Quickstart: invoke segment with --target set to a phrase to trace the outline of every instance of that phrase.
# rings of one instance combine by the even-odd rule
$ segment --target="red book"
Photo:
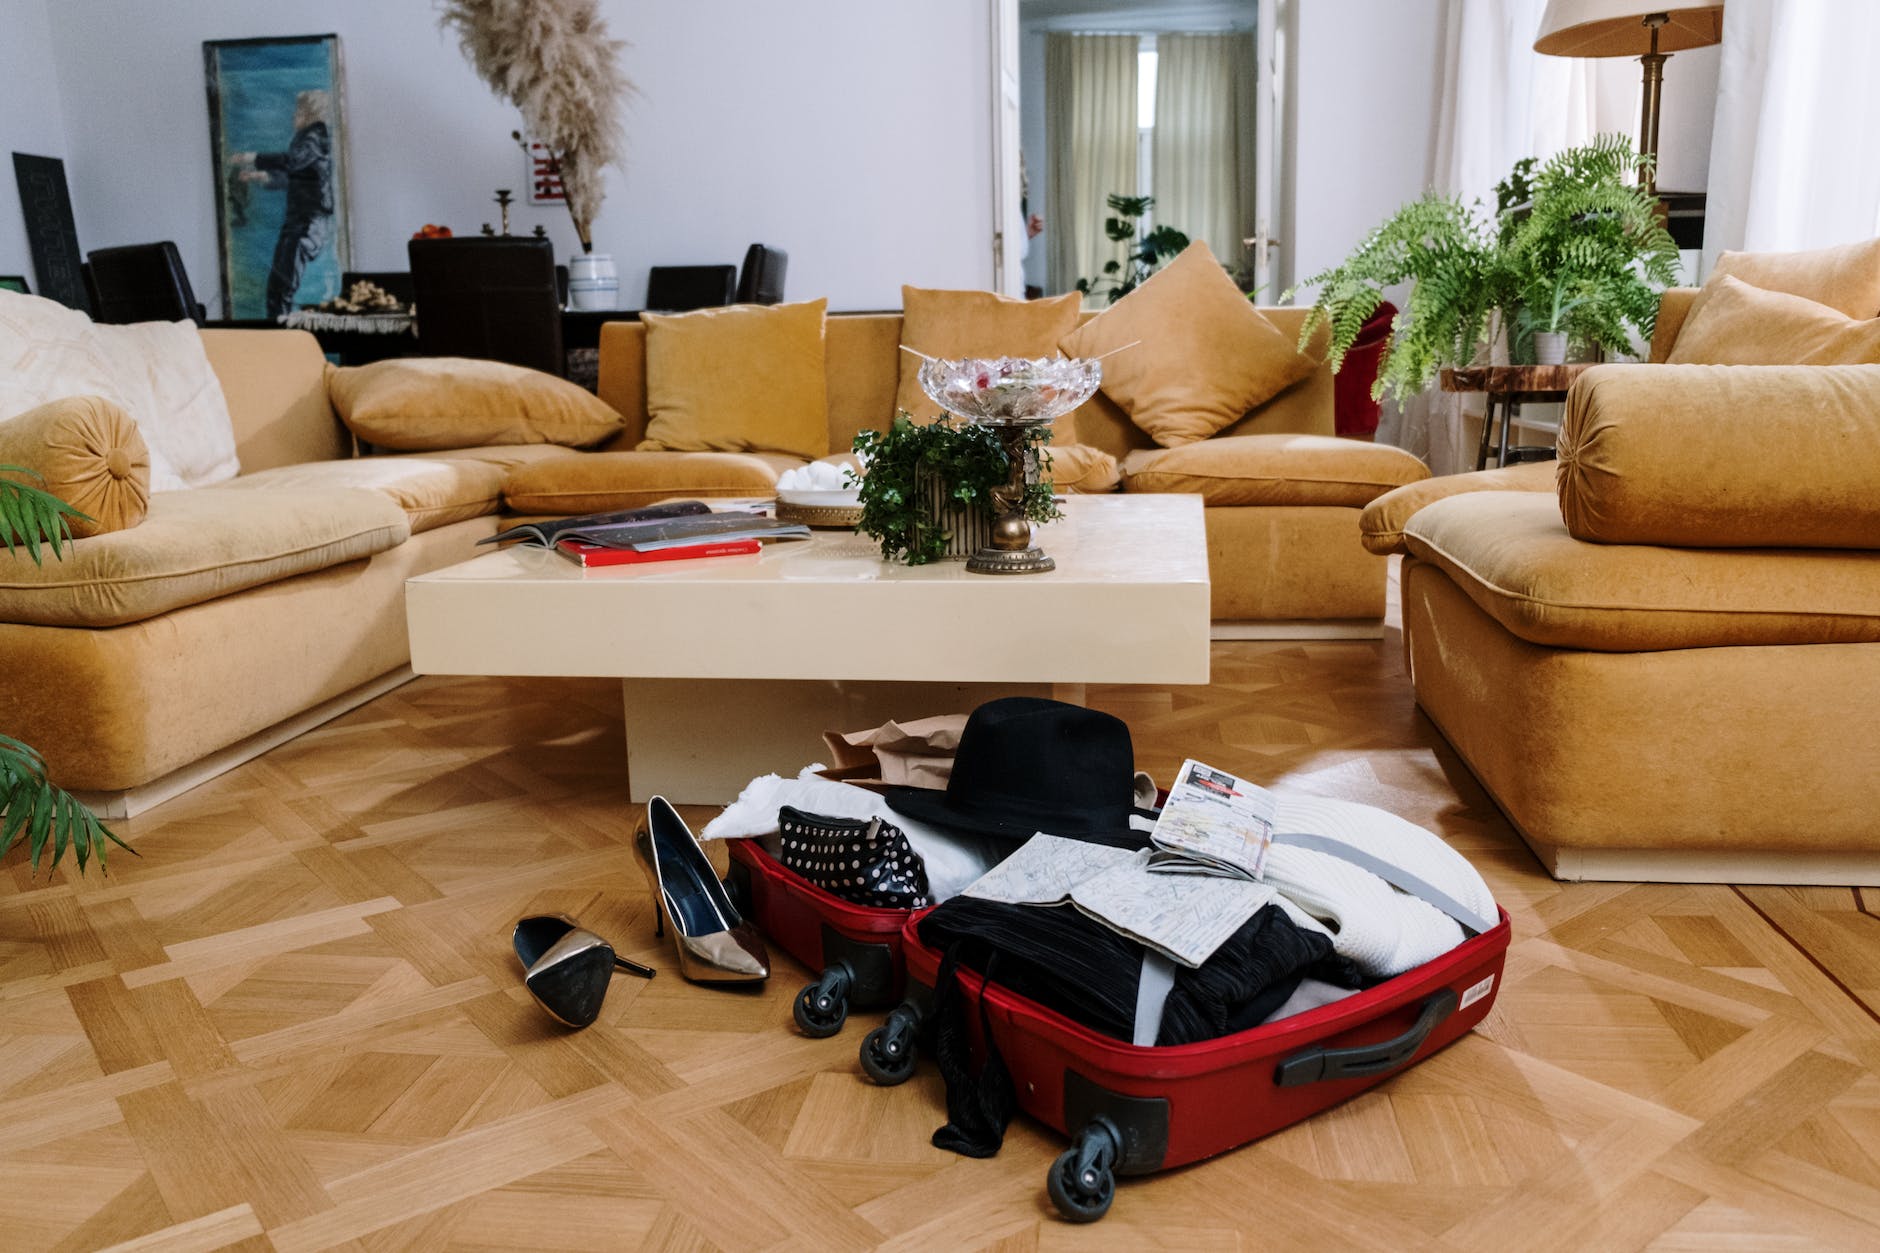
[[[761,551],[762,545],[758,539],[712,541],[640,551],[629,548],[616,548],[565,539],[556,542],[557,551],[577,563],[587,568],[627,564],[636,564],[755,553]]]

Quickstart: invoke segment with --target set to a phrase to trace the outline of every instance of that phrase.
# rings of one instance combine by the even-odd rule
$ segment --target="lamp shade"
[[[1643,55],[1651,50],[1651,30],[1643,22],[1648,14],[1665,13],[1669,20],[1658,29],[1658,52],[1668,53],[1720,43],[1722,36],[1724,3],[1653,3],[1649,0],[1550,0],[1541,21],[1533,50],[1548,55],[1593,58]]]

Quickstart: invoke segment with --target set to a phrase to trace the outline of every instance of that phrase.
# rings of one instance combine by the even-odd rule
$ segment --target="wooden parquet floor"
[[[1187,754],[1256,778],[1376,803],[1440,831],[1479,865],[1514,918],[1515,937],[1497,1010],[1472,1036],[1354,1102],[1213,1162],[1121,1185],[1112,1215],[1092,1229],[1057,1220],[1042,1185],[1060,1142],[1021,1117],[998,1158],[967,1161],[929,1146],[944,1103],[931,1066],[904,1088],[879,1090],[860,1077],[855,1051],[865,1020],[830,1040],[805,1040],[790,1025],[789,1000],[807,974],[786,959],[759,994],[702,990],[677,978],[629,851],[617,685],[589,680],[419,680],[123,826],[143,857],[114,856],[110,877],[32,879],[10,864],[0,885],[0,1240],[6,1249],[263,1249],[910,1248],[1719,1249],[1880,1248],[1880,924],[1872,892],[1556,883],[1546,877],[1412,703],[1394,635],[1381,642],[1217,644],[1211,687],[1154,692],[1093,688],[1090,699],[1131,722],[1141,764],[1164,781]],[[566,911],[665,973],[652,982],[616,978],[599,1024],[579,1034],[557,1030],[528,998],[507,943],[512,920],[533,911]]]

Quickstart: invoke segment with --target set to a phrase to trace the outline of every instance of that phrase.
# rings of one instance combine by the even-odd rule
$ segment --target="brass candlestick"
[[[507,237],[510,233],[509,208],[512,201],[512,189],[497,189],[494,198],[500,209],[500,234]]]
[[[1054,570],[1056,561],[1032,543],[1032,525],[1024,511],[1024,500],[1037,472],[1036,459],[1030,455],[1029,434],[1032,427],[1047,425],[1050,419],[1016,419],[1008,420],[983,420],[980,424],[993,428],[1000,439],[1009,464],[1008,481],[990,492],[998,512],[989,542],[966,561],[969,572],[993,574],[1018,574]]]

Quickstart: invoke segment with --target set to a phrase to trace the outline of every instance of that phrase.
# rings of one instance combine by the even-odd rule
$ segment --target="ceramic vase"
[[[1565,332],[1542,332],[1536,331],[1533,338],[1535,362],[1539,365],[1559,365],[1565,363],[1568,337]]]
[[[609,310],[618,308],[618,279],[614,261],[609,253],[580,253],[572,258],[569,269],[569,293],[572,306],[578,310]]]

